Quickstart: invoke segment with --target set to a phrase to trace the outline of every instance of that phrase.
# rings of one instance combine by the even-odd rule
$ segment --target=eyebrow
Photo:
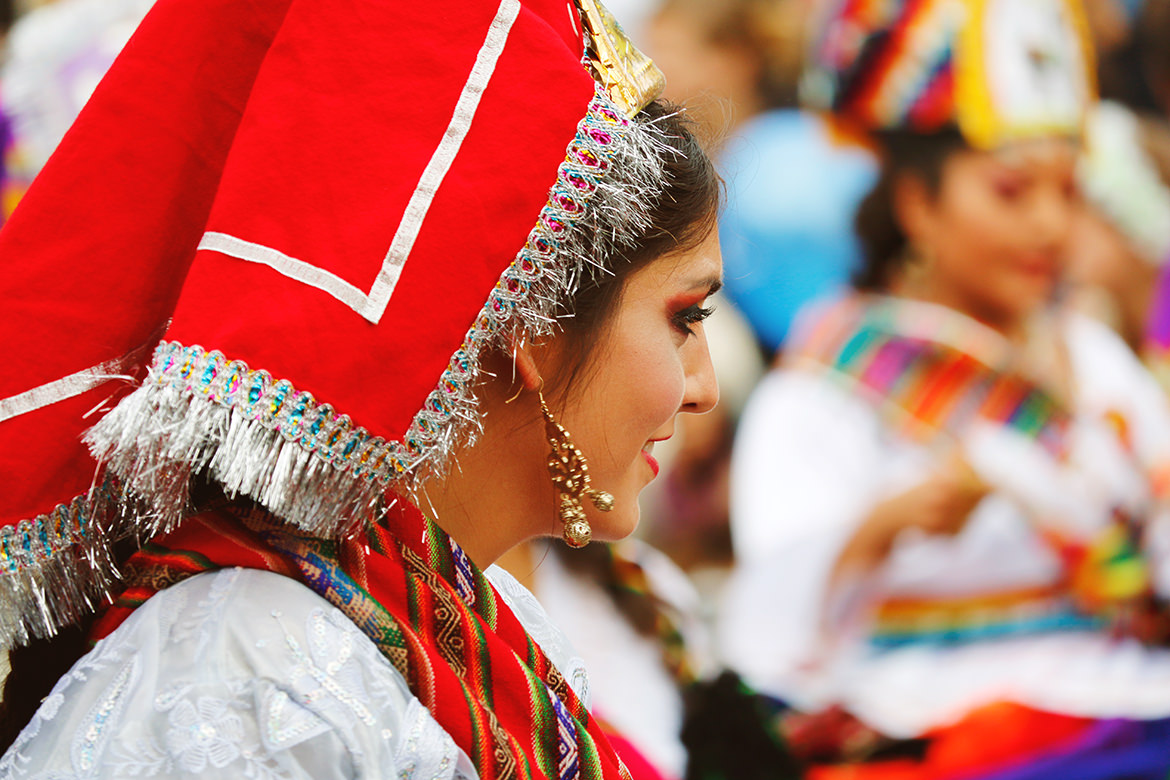
[[[713,295],[723,287],[723,281],[721,277],[712,276],[695,282],[690,288],[695,289],[706,286],[708,289],[707,295]]]

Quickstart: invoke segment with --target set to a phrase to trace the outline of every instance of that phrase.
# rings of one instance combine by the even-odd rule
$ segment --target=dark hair
[[[54,637],[36,638],[7,652],[10,671],[4,680],[0,700],[0,754],[6,751],[30,721],[53,686],[92,646],[88,639],[89,629],[95,618],[88,614],[77,624],[64,627]]]
[[[612,273],[586,283],[572,301],[573,316],[564,320],[565,335],[571,340],[574,362],[567,368],[569,381],[583,370],[619,299],[624,280],[637,269],[662,256],[686,251],[699,245],[713,231],[721,196],[721,182],[712,164],[677,107],[656,101],[643,112],[665,130],[666,144],[661,150],[665,171],[665,192],[650,211],[650,228],[635,248],[617,261]],[[89,647],[86,636],[93,617],[88,615],[79,625],[66,627],[54,637],[38,639],[12,651],[12,667],[20,671],[8,675],[0,708],[0,754],[11,744],[31,717],[50,688]],[[630,604],[638,598],[618,596],[618,600],[637,627],[644,630],[650,604]],[[134,548],[121,549],[119,560],[126,560]],[[566,386],[566,374],[560,373],[558,385]]]
[[[0,0],[0,37],[7,33],[14,23],[17,15],[14,0]]]
[[[722,197],[722,182],[699,140],[691,130],[693,125],[678,106],[656,100],[643,110],[643,116],[655,122],[664,133],[666,144],[658,150],[664,166],[664,190],[649,212],[650,229],[638,240],[636,248],[625,253],[612,264],[612,274],[598,274],[584,282],[572,299],[570,315],[562,320],[562,327],[569,346],[567,353],[576,355],[572,363],[558,372],[557,385],[562,388],[579,378],[611,320],[611,315],[619,301],[625,280],[634,272],[661,257],[689,251],[700,245],[715,228]]]
[[[878,180],[859,206],[855,216],[854,227],[863,249],[863,263],[854,276],[853,283],[858,290],[878,291],[887,289],[905,254],[908,240],[895,212],[893,200],[895,185],[900,178],[907,175],[919,178],[931,193],[937,194],[941,186],[944,164],[953,153],[969,147],[956,128],[950,127],[932,134],[916,134],[906,131],[885,132],[875,135],[882,152],[882,167]]]
[[[1135,26],[1139,63],[1143,66],[1145,82],[1152,94],[1158,110],[1165,112],[1170,84],[1170,47],[1166,46],[1167,36],[1170,32],[1170,0],[1146,0]]]

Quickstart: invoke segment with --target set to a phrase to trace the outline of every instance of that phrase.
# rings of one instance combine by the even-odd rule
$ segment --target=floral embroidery
[[[261,707],[262,736],[266,748],[273,750],[286,749],[329,730],[330,726],[314,713],[294,700],[283,690],[271,686],[264,697]]]
[[[289,780],[300,756],[325,754],[353,767],[357,774],[391,778],[468,780],[458,768],[466,761],[449,736],[410,693],[404,681],[372,643],[338,611],[320,602],[281,611],[227,599],[251,572],[222,571],[173,588],[153,599],[63,678],[0,763],[0,778],[19,780],[105,776],[128,778],[168,778],[195,773],[266,780]],[[215,636],[242,616],[258,637],[291,637],[297,650],[275,638],[253,659],[262,666],[243,676],[217,676],[210,680],[198,669],[223,661]],[[255,630],[257,620],[274,619],[273,631]],[[211,646],[201,645],[204,623],[211,627]],[[284,627],[284,613],[296,614],[299,625]],[[215,607],[226,599],[230,609],[221,615]],[[252,653],[254,642],[239,647]]]
[[[65,692],[77,683],[86,683],[90,675],[131,656],[133,649],[103,640],[77,663],[72,670],[60,679],[38,709],[34,716],[0,760],[0,776],[26,776],[32,760],[24,751],[41,732],[45,725],[51,723],[60,712],[66,701]]]
[[[182,769],[191,772],[201,772],[210,764],[216,768],[224,768],[240,756],[240,743],[243,737],[243,724],[239,716],[230,710],[227,702],[221,699],[203,696],[193,705],[187,700],[178,702],[171,711],[169,719],[170,727],[166,735],[167,748]]]
[[[312,704],[319,708],[334,709],[333,703],[341,704],[348,716],[342,715],[342,722],[355,718],[368,726],[376,725],[376,721],[369,707],[370,697],[365,688],[361,669],[354,656],[355,640],[361,641],[356,628],[335,609],[328,617],[324,609],[313,609],[308,618],[306,628],[309,652],[305,652],[300,643],[291,633],[286,632],[286,643],[297,663],[290,674],[304,704]]]
[[[173,769],[173,759],[152,739],[138,739],[131,742],[120,742],[111,746],[109,763],[120,775],[136,777],[156,776]]]
[[[174,589],[161,593],[168,601],[159,606],[170,607],[164,611],[164,621],[172,615],[177,617],[177,613],[184,613],[183,619],[174,621],[169,634],[169,641],[173,644],[188,641],[195,632],[200,631],[195,654],[200,655],[207,650],[215,629],[223,624],[222,617],[229,596],[235,583],[243,569],[233,568],[222,570],[213,577],[206,597],[199,601],[194,610],[187,613],[186,608],[187,599],[184,590],[174,594]]]

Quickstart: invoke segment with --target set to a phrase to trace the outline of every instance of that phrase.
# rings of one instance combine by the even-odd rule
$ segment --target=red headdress
[[[480,355],[515,332],[548,332],[583,277],[604,269],[647,225],[647,211],[662,190],[657,127],[638,112],[660,89],[661,74],[630,48],[596,3],[547,0],[456,2],[162,0],[144,22],[0,235],[3,362],[0,389],[0,644],[51,632],[88,605],[111,571],[104,552],[110,537],[164,531],[184,517],[192,476],[204,474],[230,494],[247,496],[303,530],[336,537],[371,517],[388,487],[407,490],[418,477],[441,470],[453,448],[478,432],[475,385]]]

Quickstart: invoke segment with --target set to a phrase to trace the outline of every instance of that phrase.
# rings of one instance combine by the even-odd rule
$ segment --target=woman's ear
[[[533,344],[522,334],[514,333],[511,338],[511,348],[515,375],[519,380],[523,389],[534,392],[540,390],[543,386],[544,382],[537,366],[533,350]]]
[[[931,244],[930,237],[933,231],[935,198],[921,176],[913,173],[899,173],[894,180],[891,195],[894,218],[912,246],[926,246]]]

